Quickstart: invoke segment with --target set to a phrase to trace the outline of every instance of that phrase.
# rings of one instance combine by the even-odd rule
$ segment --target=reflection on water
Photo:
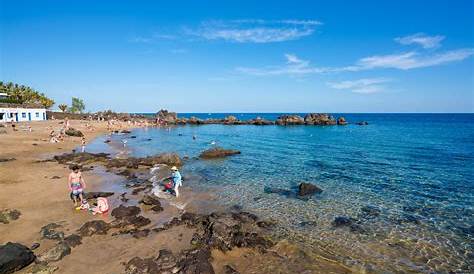
[[[138,138],[128,139],[127,145],[132,155],[141,156],[171,151],[190,157],[183,170],[185,186],[214,192],[226,206],[240,205],[261,215],[278,221],[279,234],[289,237],[307,247],[323,251],[329,256],[334,257],[355,269],[369,271],[410,272],[472,272],[474,239],[474,182],[474,115],[364,115],[346,115],[348,121],[367,120],[370,126],[339,126],[325,127],[303,126],[288,127],[268,126],[230,126],[218,125],[174,127],[170,130],[160,129],[136,130],[131,133]],[[265,192],[265,186],[292,190],[302,181],[313,182],[325,190],[307,201]],[[221,160],[203,161],[194,158],[203,150],[211,147],[212,140],[222,147],[242,150],[242,154]],[[335,228],[332,223],[337,216],[350,217],[352,224]],[[104,150],[103,140],[97,139],[90,149]],[[111,137],[119,141],[128,135]]]

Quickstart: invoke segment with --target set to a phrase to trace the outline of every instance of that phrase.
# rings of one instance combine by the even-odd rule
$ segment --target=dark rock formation
[[[63,239],[64,237],[64,233],[55,229],[57,229],[63,226],[60,225],[55,223],[50,223],[50,224],[43,226],[40,231],[41,237],[43,239],[57,240],[59,241]]]
[[[177,120],[177,114],[174,112],[169,112],[168,110],[162,109],[156,114],[156,119],[161,122],[165,122],[167,124],[175,124]]]
[[[347,122],[344,117],[339,117],[337,121],[337,124],[340,125],[347,125]]]
[[[202,152],[199,156],[200,158],[205,159],[220,158],[238,154],[242,153],[241,152],[237,150],[224,149],[222,148],[217,147],[215,148],[209,149],[205,151]]]
[[[121,218],[127,217],[134,216],[140,213],[140,208],[136,206],[126,206],[120,205],[120,206],[112,210],[111,215],[116,218],[120,219]]]
[[[138,230],[132,233],[132,235],[133,237],[138,239],[139,238],[143,238],[148,236],[150,232],[150,229],[144,229],[142,230]]]
[[[17,271],[27,266],[33,262],[36,258],[33,252],[28,248],[18,243],[9,242],[4,245],[0,245],[0,273],[12,273]]]
[[[335,120],[332,116],[328,114],[316,113],[310,113],[306,115],[304,119],[306,125],[322,125],[320,126],[327,125],[336,125],[336,121]]]
[[[114,192],[87,192],[84,194],[84,198],[87,199],[95,199],[99,197],[108,197],[114,195]]]
[[[135,257],[125,264],[125,274],[156,274],[160,273],[159,270],[157,263],[155,262],[153,258],[145,258],[145,259],[137,257]]]
[[[276,124],[272,121],[266,120],[260,117],[258,117],[254,119],[248,121],[247,123],[251,125],[272,125]]]
[[[224,274],[239,274],[239,272],[229,265],[225,265],[223,268]]]
[[[9,222],[15,220],[16,220],[21,216],[21,212],[15,209],[5,209],[1,211],[0,212],[0,223],[7,224],[11,223]]]
[[[77,246],[81,244],[82,244],[82,237],[76,234],[72,234],[64,238],[63,242],[68,245],[68,246],[72,248]]]
[[[176,266],[180,269],[179,273],[188,274],[196,273],[209,274],[215,274],[212,264],[210,263],[211,255],[211,251],[207,248],[199,248],[201,249],[196,249],[188,251],[183,252]]]
[[[367,125],[370,124],[366,121],[362,121],[355,123],[358,125],[365,126],[363,125]]]
[[[374,218],[379,216],[381,212],[381,210],[374,206],[368,205],[361,208],[361,215],[366,218]]]
[[[91,236],[96,234],[100,235],[104,235],[107,234],[108,230],[110,229],[110,225],[105,222],[101,220],[95,220],[84,223],[78,231],[80,236]]]
[[[338,227],[349,226],[353,224],[356,220],[352,218],[343,216],[339,216],[335,218],[332,224],[333,224],[334,227]]]
[[[65,131],[65,133],[66,135],[76,137],[83,137],[84,135],[81,131],[73,128],[70,128]]]
[[[303,182],[302,184],[301,182],[298,188],[298,195],[300,196],[304,196],[311,195],[317,193],[322,193],[322,189],[321,189],[315,185],[308,183]]]
[[[140,202],[141,203],[146,205],[150,205],[154,206],[156,205],[161,206],[161,204],[159,200],[156,196],[152,195],[145,195]]]
[[[188,125],[189,124],[194,125],[201,125],[206,123],[203,120],[193,116],[191,117],[187,120]]]
[[[63,242],[60,242],[50,249],[45,253],[39,256],[39,258],[38,258],[40,262],[53,262],[61,260],[64,257],[70,254],[71,250],[70,246]]]

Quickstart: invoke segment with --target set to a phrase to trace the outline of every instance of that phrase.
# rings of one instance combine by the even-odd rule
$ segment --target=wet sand
[[[80,145],[81,137],[66,137],[65,142],[52,144],[47,141],[51,127],[60,128],[59,121],[31,122],[32,132],[21,130],[26,124],[19,124],[20,131],[13,132],[11,128],[7,129],[8,133],[0,135],[0,158],[15,158],[15,160],[0,163],[0,209],[10,208],[19,210],[21,214],[20,218],[7,224],[0,224],[0,245],[9,242],[17,242],[29,247],[34,243],[40,243],[40,247],[34,251],[36,255],[41,255],[56,244],[54,240],[40,239],[40,228],[51,223],[58,223],[66,236],[76,232],[85,222],[93,220],[103,220],[110,223],[114,218],[109,215],[95,215],[82,211],[76,211],[70,199],[67,184],[68,168],[55,162],[38,160],[50,159],[53,155],[67,152]],[[138,239],[129,234],[114,235],[114,233],[83,238],[82,244],[74,248],[71,254],[58,261],[48,264],[58,268],[57,273],[124,273],[124,263],[136,256],[143,257],[156,256],[159,250],[165,248],[175,253],[189,248],[194,229],[184,226],[178,226],[156,233],[151,233],[146,237]],[[224,273],[225,265],[230,265],[242,273],[349,273],[348,269],[335,262],[304,253],[293,245],[281,241],[268,252],[263,254],[252,249],[236,248],[226,253],[216,250],[212,251],[212,264],[216,273]],[[151,228],[159,226],[182,213],[174,204],[186,204],[186,211],[201,212],[206,213],[218,209],[212,202],[212,195],[204,193],[193,193],[184,186],[182,196],[179,200],[161,201],[165,210],[158,214],[150,211],[147,207],[142,206],[142,215],[152,220],[151,224],[144,228]],[[93,170],[83,171],[88,191],[121,191],[116,185],[125,178],[106,172],[101,166],[94,166]],[[86,121],[71,121],[71,127],[81,130],[88,141],[106,132],[106,122],[92,122],[95,128],[93,132],[86,130]],[[124,203],[119,200],[120,193],[116,192],[109,200],[112,208]],[[124,204],[137,205],[137,197],[127,193],[130,200]],[[18,273],[31,273],[33,264]]]

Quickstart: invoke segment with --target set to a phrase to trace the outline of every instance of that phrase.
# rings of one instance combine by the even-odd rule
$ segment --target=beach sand
[[[40,243],[40,247],[34,251],[37,256],[43,254],[55,245],[56,241],[41,238],[40,231],[43,226],[52,223],[62,225],[59,229],[67,236],[76,232],[85,222],[93,220],[103,220],[109,223],[114,219],[109,215],[94,215],[75,210],[68,196],[67,177],[70,171],[67,167],[52,161],[42,161],[80,146],[81,137],[66,137],[65,141],[60,143],[49,143],[49,133],[52,127],[58,130],[62,125],[57,120],[47,121],[30,123],[33,131],[24,130],[28,124],[18,124],[19,130],[14,132],[11,127],[7,128],[7,134],[0,135],[0,158],[15,158],[15,160],[0,162],[0,209],[10,208],[21,211],[21,217],[7,224],[0,224],[0,245],[9,242],[17,242],[29,247],[36,243]],[[194,232],[192,228],[184,226],[175,226],[158,233],[151,233],[147,237],[138,239],[129,234],[115,235],[111,233],[82,238],[82,245],[73,248],[71,254],[56,262],[48,263],[54,267],[58,267],[57,273],[124,273],[124,263],[135,257],[156,257],[159,250],[165,248],[171,250],[174,254],[191,247],[190,243]],[[241,273],[291,273],[305,271],[304,273],[349,273],[348,269],[337,263],[304,254],[289,244],[278,243],[270,252],[263,254],[252,249],[238,248],[226,253],[216,250],[212,252],[212,264],[216,273],[224,273],[225,266],[230,264]],[[106,172],[101,166],[94,166],[93,170],[83,171],[88,191],[104,191],[109,186],[124,179],[120,176]],[[178,216],[181,211],[165,202],[163,211],[157,214],[143,208],[142,215],[151,219],[152,225],[156,226]],[[91,140],[99,135],[107,133],[106,122],[92,122],[96,131],[86,130],[86,121],[71,121],[71,127],[81,130],[85,134],[86,140]],[[184,195],[179,199],[191,201],[192,195],[195,203],[189,203],[189,210],[198,211],[198,199],[205,200],[210,197],[187,194],[184,187]],[[110,199],[112,207],[119,206],[119,192]],[[31,273],[33,264],[18,273]],[[128,204],[136,205],[136,200],[131,199]]]

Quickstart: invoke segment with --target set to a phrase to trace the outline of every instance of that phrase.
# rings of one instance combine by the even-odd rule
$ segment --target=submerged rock
[[[65,131],[65,133],[66,135],[76,137],[83,137],[84,135],[81,131],[73,128],[70,128]]]
[[[0,273],[12,273],[18,271],[32,263],[36,257],[32,251],[27,247],[17,243],[8,242],[8,243],[4,245],[0,245]]]
[[[78,231],[81,236],[91,236],[96,234],[103,235],[107,234],[108,230],[110,229],[110,225],[105,222],[101,220],[94,220],[92,221],[86,222]]]
[[[62,227],[61,225],[54,223],[50,223],[50,224],[43,226],[40,231],[41,237],[43,239],[58,240],[58,241],[63,239],[64,237],[64,233],[60,231],[58,231],[55,229]]]
[[[239,272],[229,265],[225,265],[223,268],[224,274],[239,274]]]
[[[140,208],[136,206],[126,206],[120,205],[120,206],[112,210],[111,215],[116,218],[120,219],[121,218],[132,216],[134,216],[140,213]]]
[[[51,274],[58,270],[59,268],[59,267],[51,265],[47,265],[49,264],[42,262],[44,263],[38,263],[34,265],[31,269],[31,273],[34,274]]]
[[[71,250],[70,246],[63,242],[57,244],[52,248],[38,258],[40,262],[53,262],[61,260],[64,257],[70,254]]]
[[[157,263],[155,262],[153,258],[145,258],[145,259],[137,257],[135,257],[128,261],[125,265],[125,273],[128,274],[145,274],[149,273],[152,274],[156,273],[156,274],[160,273],[159,270]]]
[[[332,224],[333,224],[334,227],[338,227],[349,226],[353,224],[355,220],[355,219],[348,217],[343,216],[339,216],[335,218]]]
[[[379,216],[381,212],[381,210],[374,206],[368,205],[361,208],[362,216],[366,217],[367,218],[374,218]]]
[[[366,121],[362,121],[355,123],[358,125],[365,126],[363,125],[367,125],[370,124]]]
[[[220,158],[238,154],[242,153],[241,152],[237,150],[226,149],[217,147],[216,148],[212,148],[202,152],[199,156],[200,158],[205,159]]]
[[[76,234],[72,234],[64,238],[63,242],[68,245],[68,246],[72,248],[77,246],[81,244],[82,244],[82,237]]]
[[[5,209],[1,211],[0,212],[0,223],[7,224],[11,223],[9,222],[15,220],[16,220],[21,216],[21,212],[19,210],[13,209]]]
[[[300,196],[304,196],[311,195],[317,193],[322,193],[323,190],[317,186],[310,183],[308,183],[302,182],[298,187],[298,195]]]
[[[190,273],[215,274],[212,264],[210,263],[211,255],[211,251],[207,248],[202,248],[183,252],[181,256],[177,265],[179,269],[179,273],[192,274]]]
[[[87,199],[95,199],[101,197],[108,197],[114,195],[114,192],[87,192],[84,194],[84,198]]]

